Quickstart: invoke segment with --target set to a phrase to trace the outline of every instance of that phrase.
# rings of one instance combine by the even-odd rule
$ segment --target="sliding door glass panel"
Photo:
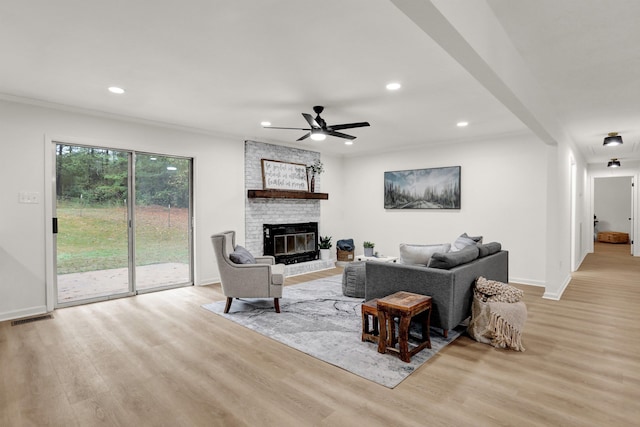
[[[144,154],[136,154],[135,167],[135,279],[137,291],[191,283],[190,223],[191,189],[191,159]]]
[[[56,209],[58,221],[58,233],[56,237],[57,303],[62,304],[111,296],[130,292],[128,222],[129,218],[127,205],[130,155],[125,152],[96,148],[56,144]]]

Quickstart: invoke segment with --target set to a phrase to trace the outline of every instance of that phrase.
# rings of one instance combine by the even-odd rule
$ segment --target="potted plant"
[[[310,188],[309,192],[314,192],[315,188],[315,175],[320,175],[324,170],[324,168],[322,162],[318,159],[311,165],[309,165],[305,168],[307,168],[307,174],[310,175],[310,179],[309,184]]]
[[[328,260],[330,257],[330,250],[332,246],[331,240],[332,236],[320,236],[319,240],[320,255],[320,259],[323,260]]]
[[[366,241],[363,243],[364,249],[364,255],[368,257],[374,256],[373,255],[373,250],[375,246],[376,245],[372,242]]]

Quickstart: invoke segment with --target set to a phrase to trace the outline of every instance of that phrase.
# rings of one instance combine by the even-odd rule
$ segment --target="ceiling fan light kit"
[[[610,132],[607,137],[604,138],[603,145],[606,146],[614,146],[623,144],[623,141],[621,136],[616,132]]]
[[[311,128],[294,128],[282,127],[264,126],[265,128],[272,129],[283,129],[300,130],[309,131],[304,135],[296,140],[301,141],[310,137],[313,140],[320,141],[324,140],[327,136],[332,136],[343,139],[352,140],[357,137],[337,131],[341,130],[369,126],[371,125],[367,122],[362,122],[343,124],[331,125],[327,125],[324,119],[319,116],[325,108],[322,106],[314,106],[313,109],[316,114],[315,119],[311,114],[301,113]]]
[[[320,132],[312,131],[310,137],[312,140],[317,141],[322,141],[326,139],[326,135],[324,133]]]

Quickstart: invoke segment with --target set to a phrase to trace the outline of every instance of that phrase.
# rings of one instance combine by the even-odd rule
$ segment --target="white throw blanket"
[[[525,350],[521,342],[521,336],[527,316],[526,305],[521,301],[522,291],[503,283],[487,280],[480,276],[476,282],[472,307],[472,315],[468,330],[471,337],[480,342],[490,344],[498,348],[507,348],[519,351]]]

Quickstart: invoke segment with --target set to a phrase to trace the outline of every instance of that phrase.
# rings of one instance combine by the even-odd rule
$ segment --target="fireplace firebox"
[[[274,256],[277,263],[291,264],[316,260],[319,256],[317,232],[318,234],[318,222],[309,222],[307,223],[277,224],[263,224],[263,251],[264,255],[270,255]]]

